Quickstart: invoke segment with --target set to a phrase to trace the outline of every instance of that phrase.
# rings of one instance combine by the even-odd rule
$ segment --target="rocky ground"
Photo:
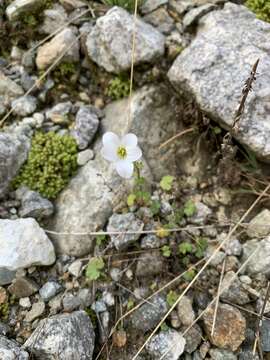
[[[259,19],[239,1],[211,0],[147,0],[139,5],[139,18],[136,23],[136,43],[134,55],[134,92],[129,99],[129,75],[131,66],[134,18],[127,10],[97,2],[74,0],[49,1],[31,0],[0,1],[0,314],[0,360],[52,359],[89,360],[100,359],[233,360],[270,359],[270,302],[268,288],[270,257],[269,162],[270,24]],[[123,135],[129,132],[136,134],[143,152],[141,178],[130,181],[121,179],[100,153],[102,136],[107,130]],[[231,142],[225,143],[252,67],[259,58],[258,71]]]

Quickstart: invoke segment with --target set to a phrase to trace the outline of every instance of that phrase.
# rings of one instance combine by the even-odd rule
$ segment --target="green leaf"
[[[192,269],[188,271],[183,275],[183,278],[187,281],[192,281],[195,276],[196,275],[195,270]]]
[[[161,248],[162,254],[164,257],[170,257],[171,255],[171,250],[169,246],[167,245],[165,245]]]
[[[153,215],[157,215],[159,212],[161,205],[159,201],[155,200],[154,199],[151,203],[150,209]]]
[[[100,246],[105,240],[106,239],[106,235],[97,235],[96,238],[96,245]]]
[[[166,297],[166,300],[169,306],[172,307],[177,300],[179,296],[175,291],[171,290],[170,290]]]
[[[134,306],[135,303],[134,302],[132,299],[129,299],[127,305],[127,310],[131,310]]]
[[[163,177],[160,182],[160,187],[165,191],[170,191],[172,189],[172,185],[175,178],[173,176],[167,175]]]
[[[188,217],[189,217],[194,215],[196,211],[196,207],[193,201],[191,200],[189,200],[185,203],[184,208],[184,214]]]
[[[223,131],[219,128],[221,127],[216,126],[214,127],[213,128],[213,132],[217,135],[221,133]]]
[[[170,329],[168,325],[166,323],[162,323],[160,327],[161,331],[168,331]]]
[[[197,258],[201,258],[203,257],[208,245],[207,239],[205,238],[200,238],[197,240],[196,247],[195,255]]]
[[[178,250],[179,254],[184,255],[188,254],[193,253],[193,245],[187,242],[185,242],[181,243],[178,247]]]
[[[86,277],[90,280],[96,280],[100,277],[101,273],[101,271],[104,267],[105,264],[104,263],[103,259],[100,257],[94,257],[90,259],[86,269]]]
[[[133,193],[132,193],[128,195],[127,200],[127,204],[130,208],[131,207],[134,205],[136,199],[136,195]]]

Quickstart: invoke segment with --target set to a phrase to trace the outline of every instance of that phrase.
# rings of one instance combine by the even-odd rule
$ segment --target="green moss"
[[[258,18],[265,21],[270,22],[270,1],[268,0],[247,0],[246,5],[246,6],[256,14]]]
[[[56,197],[59,192],[63,189],[68,182],[70,178],[75,172],[77,168],[77,147],[75,139],[67,135],[61,136],[53,132],[43,133],[39,132],[35,134],[32,140],[32,146],[27,160],[13,183],[14,187],[17,188],[22,185],[26,185],[31,189],[37,191],[47,198],[51,199]]]
[[[61,62],[53,72],[54,77],[58,80],[61,80],[62,78],[66,78],[71,76],[75,74],[76,72],[76,66],[74,63],[66,62]]]
[[[112,98],[113,100],[117,100],[128,96],[129,94],[130,85],[130,81],[124,77],[118,76],[111,80],[110,79],[109,85],[107,89],[106,94]]]
[[[131,12],[133,12],[135,7],[135,0],[103,0],[104,3],[109,6],[118,6],[123,8]],[[138,7],[142,5],[144,1],[142,0],[138,0]]]
[[[7,320],[8,318],[10,309],[9,308],[9,304],[10,303],[6,302],[2,304],[0,304],[0,320]]]

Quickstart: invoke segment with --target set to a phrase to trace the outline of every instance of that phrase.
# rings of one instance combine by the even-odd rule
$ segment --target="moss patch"
[[[39,132],[35,134],[32,140],[32,144],[27,161],[23,166],[20,172],[13,182],[15,188],[25,185],[31,189],[37,191],[45,197],[51,199],[55,198],[59,192],[63,189],[68,182],[70,178],[75,172],[77,168],[77,147],[75,139],[67,135],[61,136],[53,132],[43,133]]]
[[[270,4],[269,0],[249,0],[246,2],[246,6],[256,14],[258,18],[267,22],[270,22]]]

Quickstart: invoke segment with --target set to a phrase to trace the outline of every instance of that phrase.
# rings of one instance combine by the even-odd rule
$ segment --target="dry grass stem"
[[[165,147],[173,141],[182,136],[185,134],[195,131],[195,128],[188,128],[190,129],[186,129],[177,134],[170,138],[159,146],[159,150],[160,150]]]
[[[224,275],[226,263],[226,257],[223,262],[221,274],[220,278],[219,283],[217,294],[217,298],[215,306],[214,316],[213,321],[211,333],[211,336],[215,335],[214,334],[215,327],[217,315],[219,302],[221,287]]]

